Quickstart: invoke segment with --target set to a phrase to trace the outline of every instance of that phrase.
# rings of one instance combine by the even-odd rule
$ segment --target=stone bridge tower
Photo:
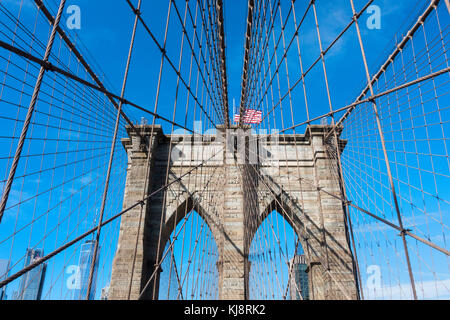
[[[122,141],[128,155],[127,176],[123,208],[127,208],[143,199],[144,191],[153,195],[145,204],[135,207],[122,216],[118,246],[113,265],[109,298],[114,299],[150,299],[158,297],[159,275],[154,265],[160,259],[167,240],[177,224],[194,208],[210,227],[219,251],[218,271],[219,299],[249,299],[249,270],[248,251],[253,237],[261,221],[274,210],[278,211],[295,230],[304,249],[308,265],[309,289],[311,299],[358,299],[358,291],[354,274],[354,262],[349,246],[342,201],[328,194],[342,195],[335,160],[327,153],[324,137],[329,128],[322,126],[309,126],[304,134],[296,134],[265,137],[250,134],[250,130],[234,128],[229,129],[219,128],[215,134],[199,136],[185,135],[164,135],[160,126],[141,125],[137,127],[146,142],[128,128],[129,138]],[[317,186],[326,189],[327,193],[317,191]],[[168,167],[169,149],[172,156]],[[168,189],[161,188],[170,182]],[[200,164],[198,170],[191,169]],[[256,162],[250,161],[256,155]]]

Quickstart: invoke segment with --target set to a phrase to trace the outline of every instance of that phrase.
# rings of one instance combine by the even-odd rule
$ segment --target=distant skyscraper
[[[47,264],[43,263],[36,267],[25,274],[21,278],[19,289],[16,293],[15,298],[17,300],[40,300],[44,283],[45,276]],[[24,268],[37,260],[42,257],[44,253],[42,249],[27,249],[26,254]]]
[[[8,274],[8,260],[0,259],[0,281],[2,281],[7,278]],[[0,300],[6,300],[6,286],[2,287],[4,288],[0,288]]]
[[[101,294],[100,300],[108,300],[109,286],[110,285],[108,285],[103,288],[102,287]]]
[[[309,296],[308,277],[306,260],[304,255],[295,255],[293,259],[290,260],[289,266],[292,273],[290,279],[290,296],[291,300],[300,300],[300,293],[304,300],[309,300]]]
[[[81,247],[79,261],[78,265],[79,269],[77,285],[73,295],[73,300],[85,300],[86,298],[88,287],[90,270],[93,260],[94,251],[96,242],[93,240],[87,240]],[[89,297],[89,300],[93,300],[95,298],[96,286],[96,282],[97,272],[99,260],[99,251],[98,249],[96,262],[94,268],[91,290]]]

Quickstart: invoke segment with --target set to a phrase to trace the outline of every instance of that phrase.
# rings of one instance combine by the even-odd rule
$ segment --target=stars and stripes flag
[[[260,124],[262,120],[262,111],[254,109],[246,109],[243,119],[243,122],[247,124],[249,123],[254,124]],[[239,122],[240,119],[240,115],[239,114],[235,114],[234,119],[235,122]]]

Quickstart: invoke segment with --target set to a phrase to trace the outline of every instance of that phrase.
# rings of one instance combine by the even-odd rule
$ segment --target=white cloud
[[[370,290],[366,287],[363,287],[365,299],[370,300],[382,299],[389,300],[412,299],[413,297],[410,283],[401,283],[389,286],[385,285],[380,288]],[[416,290],[419,299],[450,299],[450,278],[443,280],[435,280],[416,282]]]
[[[93,179],[91,175],[86,175],[88,176],[83,176],[79,181],[83,186],[86,185],[90,184],[93,180]]]

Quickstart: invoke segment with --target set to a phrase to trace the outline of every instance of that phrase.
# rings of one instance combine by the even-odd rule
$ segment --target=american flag
[[[256,124],[260,124],[262,120],[262,111],[254,109],[247,109],[245,112],[243,119],[243,122],[249,124],[247,123]],[[240,116],[239,114],[235,114],[234,119],[235,122],[239,122],[240,118]]]

